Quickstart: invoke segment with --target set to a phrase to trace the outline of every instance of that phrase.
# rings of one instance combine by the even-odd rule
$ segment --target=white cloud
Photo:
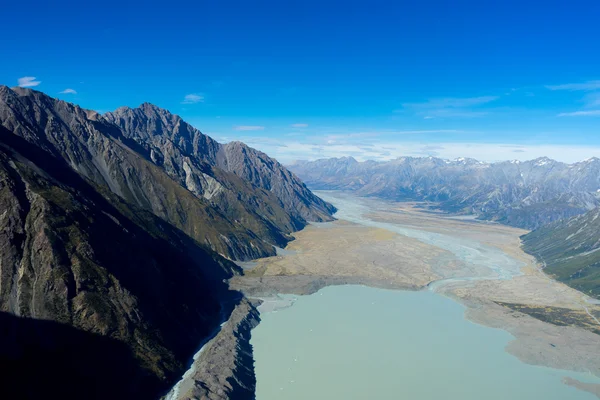
[[[77,93],[74,89],[68,88],[64,90],[58,93],[62,94],[77,94]]]
[[[358,160],[388,161],[403,156],[425,157],[432,156],[448,159],[467,157],[490,162],[518,159],[522,161],[547,156],[563,162],[574,162],[595,156],[600,156],[600,145],[593,146],[573,145],[554,145],[539,143],[520,144],[502,143],[451,142],[450,137],[446,142],[440,134],[475,133],[461,130],[389,130],[355,131],[335,130],[331,129],[312,133],[307,135],[280,135],[276,137],[237,134],[221,135],[218,140],[224,142],[235,140],[240,140],[262,151],[284,163],[290,163],[296,160],[311,160],[334,157],[352,156]],[[435,133],[439,141],[433,142],[421,137],[429,133]],[[235,130],[249,130],[244,128]]]
[[[465,109],[438,109],[434,110],[428,110],[426,115],[425,115],[424,119],[443,118],[471,118],[482,117],[490,114],[490,111],[480,111]]]
[[[581,83],[575,83],[555,85],[546,85],[546,88],[550,90],[558,90],[581,91],[587,91],[600,89],[600,80],[592,80],[594,81],[589,81]]]
[[[289,125],[293,128],[307,128],[309,125],[305,123],[297,123]]]
[[[567,84],[550,86],[545,86],[551,90],[585,91],[589,92],[580,101],[583,105],[584,110],[559,113],[558,116],[561,117],[592,116],[596,116],[600,115],[600,110],[594,109],[595,108],[600,107],[600,86],[600,80],[593,81],[589,81],[582,83]]]
[[[585,116],[600,116],[600,110],[588,110],[584,111],[579,111],[571,112],[559,113],[558,116],[560,117],[564,117]]]
[[[263,126],[257,126],[243,125],[241,126],[235,126],[232,128],[236,131],[255,131],[264,130],[265,127]]]
[[[585,105],[586,108],[589,108],[600,107],[600,92],[592,92],[594,93],[589,93],[584,96],[583,101]]]
[[[455,159],[461,157],[467,157],[488,162],[493,162],[517,159],[523,161],[545,156],[561,161],[570,163],[580,161],[591,157],[600,155],[600,146],[529,145],[485,143],[437,143],[433,145],[429,143],[415,142],[381,142],[374,144],[360,144],[329,142],[317,143],[301,142],[292,140],[279,142],[273,139],[245,138],[247,144],[262,151],[284,163],[290,163],[296,160],[313,160],[323,158],[351,156],[360,161],[370,160],[381,161],[388,161],[403,156],[425,157],[432,156],[448,159]]]
[[[466,118],[481,117],[490,113],[481,107],[498,99],[498,96],[479,96],[481,97],[459,98],[441,98],[431,99],[425,102],[417,103],[407,103],[403,104],[403,108],[394,112],[404,112],[407,110],[414,112],[416,115],[421,116],[425,119],[442,118]]]
[[[409,108],[426,108],[430,109],[445,108],[460,108],[476,106],[488,103],[498,99],[498,96],[479,96],[481,97],[461,98],[443,98],[431,99],[425,102],[419,103],[406,103],[402,106]]]
[[[359,138],[371,138],[385,136],[417,135],[438,133],[461,133],[464,131],[452,129],[415,130],[387,130],[383,129],[381,130],[351,132],[333,133],[321,135],[318,137],[326,140],[336,140],[338,141],[343,139],[352,140]]]
[[[37,86],[41,84],[41,81],[36,81],[36,77],[25,76],[25,77],[18,78],[18,86],[23,87],[33,87]]]
[[[204,96],[200,94],[196,93],[192,93],[185,96],[183,102],[182,100],[182,104],[194,104],[199,103],[204,101]]]

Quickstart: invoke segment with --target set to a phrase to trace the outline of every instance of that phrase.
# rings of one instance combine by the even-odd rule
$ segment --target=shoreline
[[[196,355],[190,368],[171,390],[164,400],[202,399],[207,400],[247,400],[255,398],[256,377],[254,371],[254,361],[250,339],[252,330],[260,321],[260,315],[257,309],[258,303],[243,296],[235,307],[230,316],[221,326],[217,333],[203,345]]]

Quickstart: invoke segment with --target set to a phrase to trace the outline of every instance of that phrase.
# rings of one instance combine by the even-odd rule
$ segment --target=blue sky
[[[600,155],[600,23],[600,1],[493,2],[481,1],[225,1],[167,2],[159,7],[147,2],[39,2],[10,0],[3,2],[0,42],[4,61],[0,63],[0,83],[10,86],[25,85],[94,110],[109,111],[123,105],[136,106],[147,100],[178,114],[206,133],[222,141],[242,140],[284,161],[353,154],[356,158],[382,160],[404,155],[435,155],[448,158],[468,156],[485,160],[524,159],[545,155],[569,162]]]

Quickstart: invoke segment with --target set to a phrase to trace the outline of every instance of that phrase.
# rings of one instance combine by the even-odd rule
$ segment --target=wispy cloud
[[[425,119],[444,118],[473,118],[482,117],[490,114],[490,111],[480,111],[465,109],[438,109],[436,110],[429,110],[423,118]]]
[[[232,128],[236,131],[255,131],[264,130],[265,127],[264,126],[246,125],[242,125],[240,126],[235,126]]]
[[[600,110],[584,110],[586,111],[582,111],[568,112],[560,113],[556,116],[562,117],[566,117],[587,116],[600,116]]]
[[[425,119],[442,118],[466,118],[481,117],[490,113],[482,108],[483,106],[498,99],[498,96],[479,96],[481,97],[459,98],[441,98],[431,99],[425,102],[415,103],[407,103],[403,104],[403,109],[395,111],[398,112],[403,112],[407,110],[412,111],[417,115],[421,116]]]
[[[309,125],[305,123],[294,123],[296,124],[291,124],[290,127],[295,128],[307,128]]]
[[[546,85],[545,87],[550,90],[557,90],[580,91],[587,91],[596,90],[600,89],[600,80],[594,80],[581,83],[575,83],[555,85]]]
[[[196,93],[192,93],[185,96],[183,102],[182,100],[182,104],[194,104],[199,103],[204,101],[204,96],[201,94]]]
[[[360,161],[370,160],[381,161],[388,161],[404,156],[412,156],[416,157],[433,156],[448,159],[455,159],[461,157],[467,157],[489,162],[502,161],[516,159],[523,161],[545,156],[564,162],[576,162],[600,154],[600,146],[576,146],[532,144],[528,145],[507,143],[503,144],[493,143],[463,143],[441,142],[434,145],[415,141],[407,142],[380,142],[372,144],[364,143],[349,143],[300,141],[295,138],[279,141],[272,138],[262,138],[249,137],[244,139],[247,144],[264,152],[284,163],[291,163],[296,160],[313,160],[321,158],[352,156]]]
[[[419,103],[407,103],[403,104],[404,107],[415,108],[460,108],[476,106],[488,103],[498,99],[498,96],[479,96],[481,97],[461,98],[443,98],[431,99],[425,102]]]
[[[361,138],[371,138],[387,136],[388,137],[408,135],[442,134],[447,133],[461,133],[461,130],[449,129],[416,130],[393,130],[381,129],[379,130],[363,131],[340,133],[327,134],[314,137],[317,142],[320,139],[328,141],[353,140]]]
[[[582,99],[579,100],[579,103],[583,103],[584,110],[580,110],[572,112],[563,112],[556,115],[560,117],[600,116],[600,110],[596,109],[600,106],[600,80],[594,80],[581,83],[576,83],[556,85],[547,85],[546,88],[551,90],[574,91],[580,91],[591,92],[584,95]]]
[[[41,84],[41,81],[37,81],[35,77],[26,76],[24,77],[18,78],[18,86],[23,87],[33,87],[37,86]]]
[[[589,108],[600,107],[600,92],[592,92],[594,93],[589,93],[584,96],[583,101],[585,105],[586,108]]]
[[[64,90],[58,93],[62,94],[77,94],[77,93],[74,89],[68,88]]]

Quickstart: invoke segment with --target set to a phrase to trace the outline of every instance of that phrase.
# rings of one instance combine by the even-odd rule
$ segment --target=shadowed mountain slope
[[[83,178],[61,159],[56,158],[0,127],[0,206],[3,211],[0,222],[0,310],[16,317],[2,316],[7,322],[1,334],[14,338],[14,346],[4,342],[0,354],[3,361],[22,368],[47,353],[62,357],[48,368],[66,368],[61,379],[40,390],[47,394],[65,393],[69,386],[81,387],[78,382],[107,382],[98,395],[110,392],[112,398],[154,397],[163,392],[181,375],[199,344],[228,314],[239,297],[238,293],[229,291],[224,281],[240,270],[237,266],[201,246],[182,232],[150,213],[129,204],[106,189]],[[90,393],[71,393],[92,399],[94,392],[90,386]],[[80,350],[82,357],[97,358],[74,360]],[[37,321],[55,321],[57,325]],[[50,376],[61,375],[55,369]]]

